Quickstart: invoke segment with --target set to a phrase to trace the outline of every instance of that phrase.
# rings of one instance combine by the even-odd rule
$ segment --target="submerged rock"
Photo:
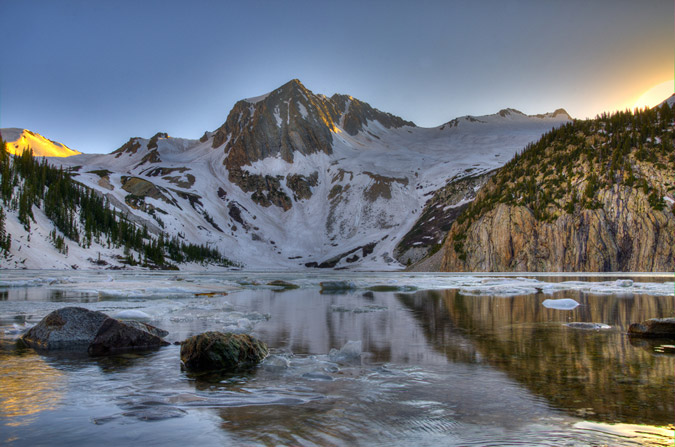
[[[268,282],[268,285],[282,288],[283,290],[287,290],[298,289],[300,286],[296,284],[282,280],[275,280]]]
[[[628,333],[629,336],[637,337],[656,338],[668,338],[675,339],[675,318],[669,318],[655,319],[657,318],[644,321],[640,323],[634,323],[629,326]]]
[[[189,338],[182,343],[180,354],[182,365],[189,371],[197,372],[214,371],[220,370],[233,372],[253,367],[262,361],[268,354],[268,349],[265,343],[247,334],[225,333],[210,331]]]
[[[50,350],[66,350],[87,352],[92,355],[101,355],[124,350],[157,348],[168,344],[162,338],[167,332],[150,325],[136,321],[132,322],[123,322],[110,317],[105,314],[79,307],[66,307],[50,313],[21,337],[22,341],[29,346],[37,349]]]
[[[357,285],[351,281],[324,281],[319,283],[321,289],[321,293],[339,293],[345,291],[353,290],[357,289]]]

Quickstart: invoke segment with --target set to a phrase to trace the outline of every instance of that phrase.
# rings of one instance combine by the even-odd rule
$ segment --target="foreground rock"
[[[50,313],[21,337],[22,341],[29,346],[37,349],[48,350],[63,350],[87,352],[91,355],[101,355],[121,351],[157,348],[169,344],[161,338],[169,333],[142,322],[123,322],[110,317],[105,314],[79,307],[66,307]]]
[[[651,319],[638,323],[631,324],[628,330],[628,335],[634,337],[657,338],[666,338],[675,339],[675,318],[664,318],[662,319]]]
[[[268,354],[268,349],[265,343],[246,334],[225,333],[209,331],[189,338],[182,343],[180,354],[182,363],[187,370],[194,372],[221,371],[234,372],[253,367],[262,361]]]

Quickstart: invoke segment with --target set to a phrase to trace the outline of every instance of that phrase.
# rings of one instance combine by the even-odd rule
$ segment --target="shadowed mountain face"
[[[582,305],[573,310],[546,309],[541,303],[547,296],[532,295],[509,297],[468,296],[452,290],[440,292],[421,292],[414,295],[399,295],[399,300],[413,312],[424,329],[429,343],[453,361],[484,362],[505,373],[535,394],[544,398],[553,406],[574,415],[601,422],[658,425],[670,425],[675,410],[671,396],[674,383],[675,357],[662,355],[637,342],[631,342],[625,334],[629,324],[658,315],[671,315],[675,310],[671,298],[641,295],[630,297],[577,294],[574,298]],[[573,322],[594,322],[609,325],[610,329],[594,330],[575,329],[566,325]]]

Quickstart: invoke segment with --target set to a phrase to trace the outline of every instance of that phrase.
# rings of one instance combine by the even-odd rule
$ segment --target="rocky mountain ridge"
[[[130,221],[146,227],[150,234],[162,234],[213,248],[245,268],[271,269],[328,268],[394,269],[402,267],[394,257],[399,242],[412,229],[429,198],[446,185],[466,177],[477,176],[500,167],[528,143],[537,140],[543,133],[568,121],[567,115],[533,117],[515,113],[496,114],[458,120],[458,125],[422,128],[345,95],[317,96],[295,80],[266,95],[237,102],[223,126],[197,140],[175,138],[161,132],[150,138],[133,138],[111,154],[85,154],[49,160],[70,171],[78,183],[97,192]],[[24,232],[10,210],[6,221],[12,235],[12,259],[2,261],[4,266],[45,266],[33,260],[36,246],[43,253],[49,251],[49,243],[38,244],[36,239],[48,235],[53,228],[37,208],[31,235]],[[49,255],[54,268],[66,268],[73,264],[85,265],[93,250],[112,266],[122,266],[116,260],[120,253],[94,241],[86,251],[72,245],[67,259],[59,253]],[[436,229],[433,238],[424,250],[443,241]]]

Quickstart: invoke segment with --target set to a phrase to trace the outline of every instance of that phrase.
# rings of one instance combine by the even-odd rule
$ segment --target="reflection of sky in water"
[[[649,442],[656,445],[671,432],[655,427],[672,423],[673,401],[662,396],[672,394],[674,357],[658,355],[650,344],[630,343],[624,334],[630,322],[675,315],[673,297],[652,294],[667,287],[672,296],[672,276],[632,278],[636,283],[616,282],[628,276],[593,276],[592,284],[567,276],[561,278],[367,274],[348,275],[354,289],[321,293],[319,281],[345,279],[335,274],[190,274],[49,272],[50,278],[23,272],[11,272],[1,280],[28,286],[0,289],[0,330],[10,329],[13,323],[36,322],[53,309],[74,304],[112,314],[128,308],[148,313],[153,324],[170,331],[170,342],[207,330],[249,331],[270,344],[278,361],[264,364],[255,374],[201,381],[180,372],[177,346],[170,346],[155,353],[80,359],[38,356],[29,350],[20,354],[13,349],[12,334],[4,334],[0,374],[1,423],[16,445],[31,445],[56,432],[63,444],[84,445],[93,436],[103,436],[113,444],[146,442],[191,443],[197,438],[202,445],[242,444],[397,445],[459,445],[504,444],[639,445],[646,441],[634,437],[641,430],[654,431]],[[362,341],[362,361],[342,363],[327,354],[351,340]],[[370,292],[372,286],[438,288],[452,282],[462,291]],[[581,305],[571,310],[548,309],[541,304],[545,299],[572,298]],[[301,284],[300,290],[276,291],[265,284],[277,278]],[[609,330],[583,330],[565,326],[572,321],[608,324]],[[515,289],[533,292],[513,296]]]

